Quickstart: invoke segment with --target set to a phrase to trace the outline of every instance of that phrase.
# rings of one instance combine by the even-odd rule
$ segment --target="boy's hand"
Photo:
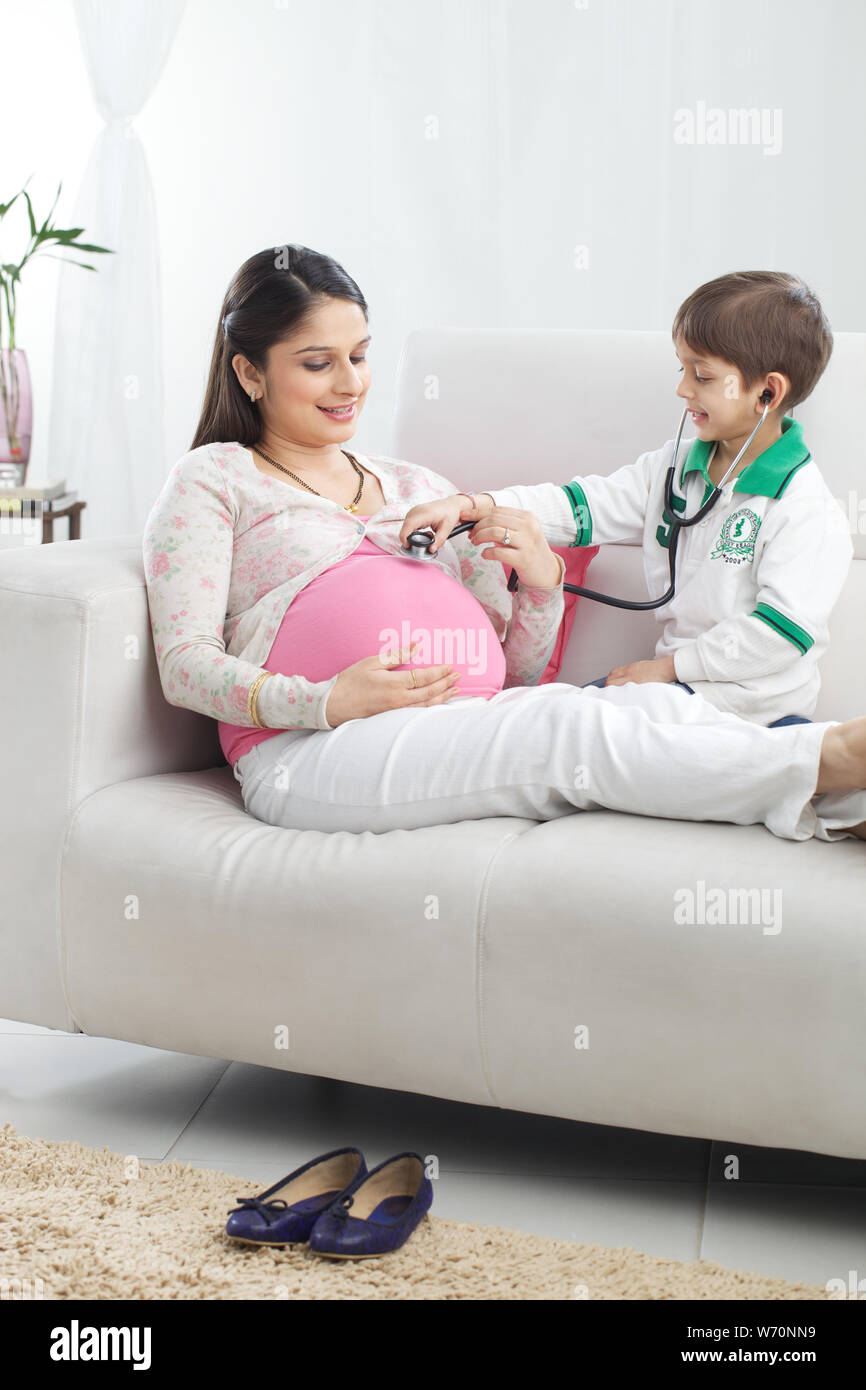
[[[643,660],[613,669],[609,674],[605,682],[605,686],[616,685],[623,685],[630,682],[639,683],[648,683],[652,682],[667,683],[675,682],[677,678],[675,672],[673,655],[659,658]]]
[[[406,548],[409,534],[416,530],[431,529],[435,532],[431,553],[436,553],[446,542],[450,533],[460,521],[479,520],[494,509],[493,499],[487,494],[476,494],[476,506],[473,507],[470,495],[461,493],[442,499],[437,499],[414,506],[406,514],[399,535],[401,545]]]

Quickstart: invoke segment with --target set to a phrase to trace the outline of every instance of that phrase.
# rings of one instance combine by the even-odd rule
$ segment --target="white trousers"
[[[580,688],[564,683],[506,689],[493,697],[456,697],[447,705],[391,711],[347,722],[330,731],[286,730],[256,745],[234,766],[247,812],[267,824],[288,828],[377,833],[507,815],[546,821],[579,811],[606,809],[662,818],[764,825],[777,836],[796,840],[845,838],[845,828],[866,820],[866,791],[814,797],[822,739],[836,721],[767,729],[717,709],[700,696],[663,682]]]

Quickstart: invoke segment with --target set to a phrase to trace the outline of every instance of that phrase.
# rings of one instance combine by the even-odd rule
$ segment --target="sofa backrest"
[[[388,454],[433,468],[462,488],[476,491],[542,481],[564,482],[579,473],[609,473],[674,437],[681,410],[676,391],[678,364],[669,335],[662,332],[548,330],[526,331],[439,329],[413,332],[406,341],[399,366],[396,410]],[[830,647],[822,663],[822,690],[815,718],[842,719],[866,712],[866,648],[862,636],[862,616],[866,608],[866,495],[861,480],[866,460],[859,431],[861,403],[866,395],[866,334],[838,333],[829,367],[812,396],[792,413],[803,423],[807,442],[832,491],[849,517],[856,558],[831,622]],[[605,674],[614,664],[652,654],[660,625],[652,613],[634,614],[581,599],[560,678],[579,684]],[[639,546],[606,546],[592,563],[587,580],[591,587],[634,599],[647,596]]]

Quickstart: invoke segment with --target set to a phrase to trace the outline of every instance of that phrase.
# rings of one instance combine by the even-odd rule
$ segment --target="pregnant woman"
[[[499,508],[425,562],[409,558],[398,538],[408,508],[455,492],[452,480],[412,463],[348,450],[370,385],[368,307],[359,287],[332,258],[294,244],[255,254],[235,274],[222,305],[202,414],[191,450],[173,466],[144,526],[144,559],[151,623],[162,686],[169,703],[213,716],[248,812],[266,823],[289,828],[383,832],[503,814],[545,820],[598,807],[668,818],[765,824],[774,834],[791,839],[866,837],[866,719],[767,730],[658,683],[581,689],[558,683],[539,685],[563,616],[563,562],[551,551],[533,513]],[[514,567],[521,583],[512,597],[502,562]]]

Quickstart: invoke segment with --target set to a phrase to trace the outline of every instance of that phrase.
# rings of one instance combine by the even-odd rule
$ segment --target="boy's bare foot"
[[[866,789],[866,717],[858,717],[835,726],[828,730],[822,742],[817,784],[815,794]],[[851,832],[859,835],[862,827],[853,827]]]

